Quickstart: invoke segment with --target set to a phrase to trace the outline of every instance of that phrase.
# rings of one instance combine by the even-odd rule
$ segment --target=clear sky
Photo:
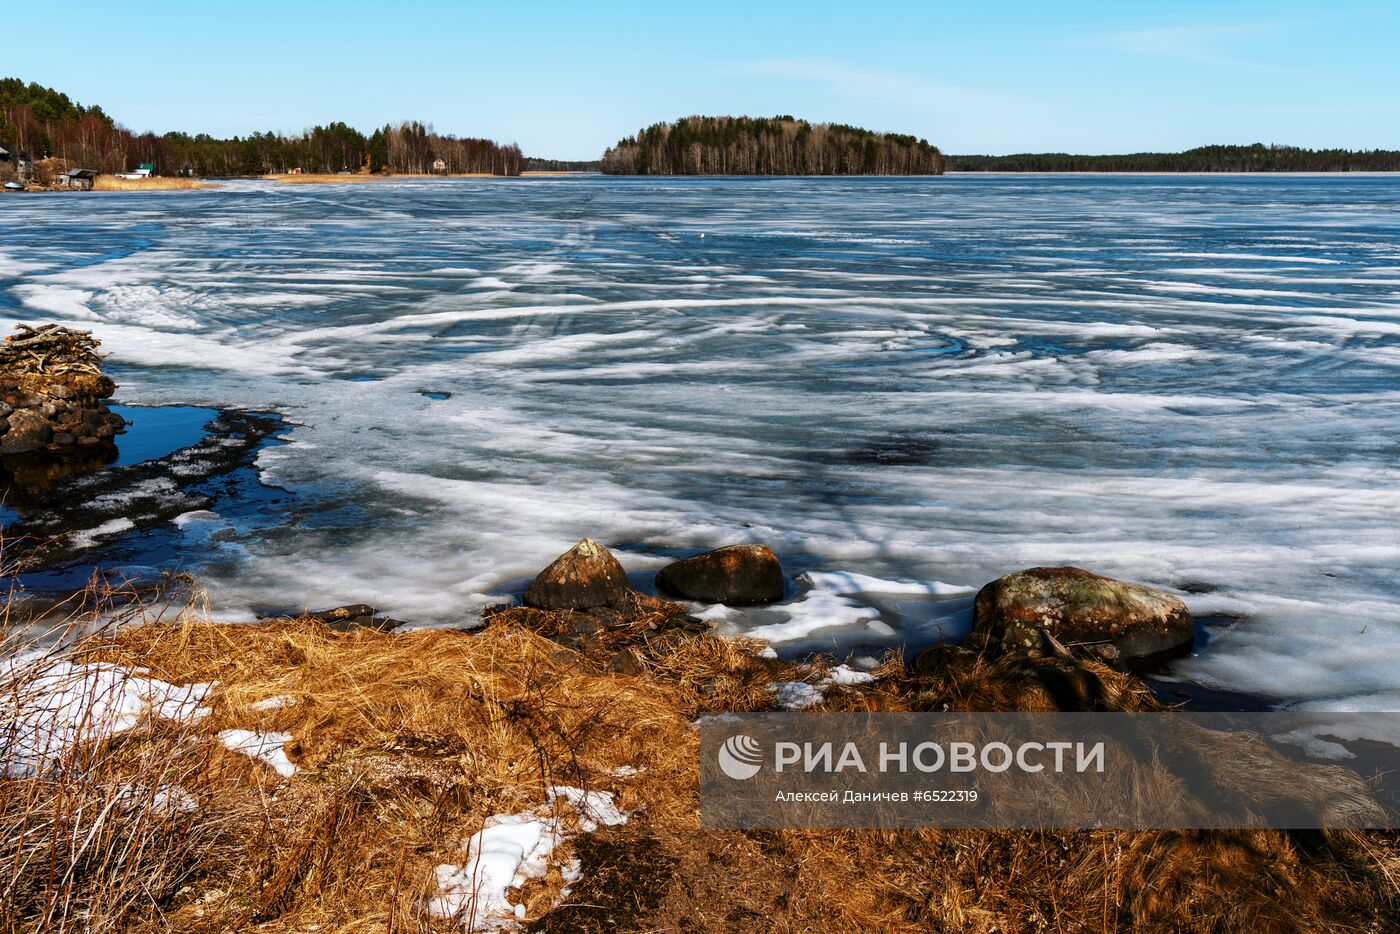
[[[98,103],[128,128],[236,134],[265,129],[291,132],[339,118],[365,130],[412,117],[446,132],[518,142],[528,155],[585,160],[644,125],[693,113],[785,114],[923,135],[949,153],[1172,151],[1208,143],[1268,142],[1354,148],[1400,148],[1400,4],[1393,0],[1147,3],[1130,0],[847,2],[632,2],[366,2],[204,5],[191,2],[65,2],[10,19],[0,33],[0,72],[61,89],[82,103]]]

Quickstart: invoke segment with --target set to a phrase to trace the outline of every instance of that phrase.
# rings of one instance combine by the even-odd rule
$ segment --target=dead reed
[[[490,173],[462,173],[450,174],[444,173],[422,174],[359,174],[292,173],[268,175],[262,178],[282,184],[306,185],[311,184],[371,183],[393,181],[436,179],[467,179],[504,178],[509,177]]]
[[[497,612],[483,631],[337,632],[308,618],[242,626],[207,623],[191,613],[145,625],[87,606],[75,631],[41,655],[0,670],[0,708],[10,729],[0,766],[0,931],[218,931],[421,932],[462,928],[425,911],[438,864],[462,862],[462,844],[492,816],[542,807],[552,785],[611,792],[630,820],[571,837],[552,854],[550,871],[514,893],[527,910],[521,928],[537,931],[863,931],[1032,932],[1051,931],[1350,932],[1395,930],[1400,849],[1394,835],[1370,833],[1006,832],[941,831],[742,832],[701,830],[697,824],[698,740],[690,722],[703,711],[764,709],[772,680],[814,680],[823,669],[762,658],[749,645],[701,633],[657,634],[645,623],[620,642],[560,644],[579,621]],[[915,670],[892,658],[878,684],[832,692],[825,709],[911,710],[1056,700],[1039,674],[970,651]],[[168,689],[149,708],[198,693],[198,716],[137,716],[118,730],[97,730],[38,757],[21,742],[24,722],[51,686],[35,673],[57,669],[100,686],[99,672],[133,672]],[[217,741],[219,732],[233,729],[291,736],[280,748],[297,769],[289,778]],[[1128,677],[1102,666],[1090,691],[1108,709],[1144,704]],[[562,872],[577,859],[576,881]]]
[[[127,179],[112,175],[99,175],[93,181],[93,191],[154,191],[177,190],[194,190],[219,187],[219,185],[192,178],[168,177],[155,176],[137,179]]]

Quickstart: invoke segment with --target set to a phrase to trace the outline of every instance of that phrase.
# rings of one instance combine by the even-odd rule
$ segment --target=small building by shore
[[[54,187],[76,190],[92,190],[97,174],[95,170],[76,168],[56,176],[54,180]]]
[[[32,161],[27,153],[8,143],[0,142],[0,179],[7,182],[14,181],[23,184],[29,180],[32,170]]]

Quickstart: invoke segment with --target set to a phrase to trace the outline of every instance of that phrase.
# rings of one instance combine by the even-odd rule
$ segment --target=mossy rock
[[[612,605],[625,597],[630,591],[624,569],[607,548],[589,539],[583,539],[559,557],[538,575],[524,593],[524,603],[528,606],[546,610],[587,609]]]
[[[1023,641],[1040,638],[1036,631],[1043,630],[1067,645],[1114,645],[1124,658],[1141,658],[1181,649],[1192,642],[1194,634],[1193,620],[1187,606],[1177,597],[1146,585],[1112,579],[1075,567],[1037,567],[1003,577],[984,586],[975,597],[974,630],[1002,641],[1009,648],[1016,648]]]

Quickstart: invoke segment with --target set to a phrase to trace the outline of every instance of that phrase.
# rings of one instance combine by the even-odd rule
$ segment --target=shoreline
[[[399,181],[472,179],[500,179],[504,180],[537,177],[564,177],[591,176],[599,173],[559,171],[526,171],[516,175],[486,173],[362,174],[286,173],[255,176],[259,180],[271,181],[281,184],[376,183]]]
[[[1301,915],[1328,922],[1382,919],[1388,903],[1385,867],[1400,859],[1400,837],[1383,831],[1327,831],[1328,847],[1306,848],[1285,831],[899,829],[769,830],[719,829],[701,824],[701,724],[736,714],[787,711],[789,717],[1057,709],[1056,685],[1082,682],[1096,709],[1173,717],[1136,679],[1090,656],[1025,653],[1002,643],[937,647],[906,663],[897,653],[866,674],[821,657],[800,663],[773,659],[755,642],[718,637],[676,604],[634,593],[605,612],[497,607],[477,630],[390,631],[353,608],[247,624],[210,622],[199,609],[197,591],[176,611],[145,619],[141,605],[116,611],[122,626],[102,625],[99,600],[62,648],[0,673],[0,708],[42,712],[18,723],[20,742],[0,762],[0,868],[67,866],[83,857],[71,848],[97,814],[96,853],[109,871],[59,873],[61,902],[91,921],[114,905],[157,906],[166,930],[410,930],[524,930],[549,932],[773,930],[962,930],[970,901],[985,925],[1013,931],[1032,913],[1087,930],[1109,917],[1114,930],[1176,930],[1209,914],[1210,930],[1235,931],[1228,919]],[[21,920],[43,910],[43,879],[23,873],[0,899],[0,912]],[[534,859],[508,859],[503,872],[475,873],[518,831],[550,839]],[[1324,789],[1331,773],[1269,754],[1295,789]],[[1232,767],[1202,764],[1198,788],[1171,787],[1188,799],[1232,787]],[[1145,784],[1172,781],[1152,755],[1136,768]],[[111,693],[122,701],[98,711],[82,699]],[[1233,884],[1231,900],[1214,899],[1222,872]],[[1137,897],[1161,889],[1181,892],[1181,901]]]

